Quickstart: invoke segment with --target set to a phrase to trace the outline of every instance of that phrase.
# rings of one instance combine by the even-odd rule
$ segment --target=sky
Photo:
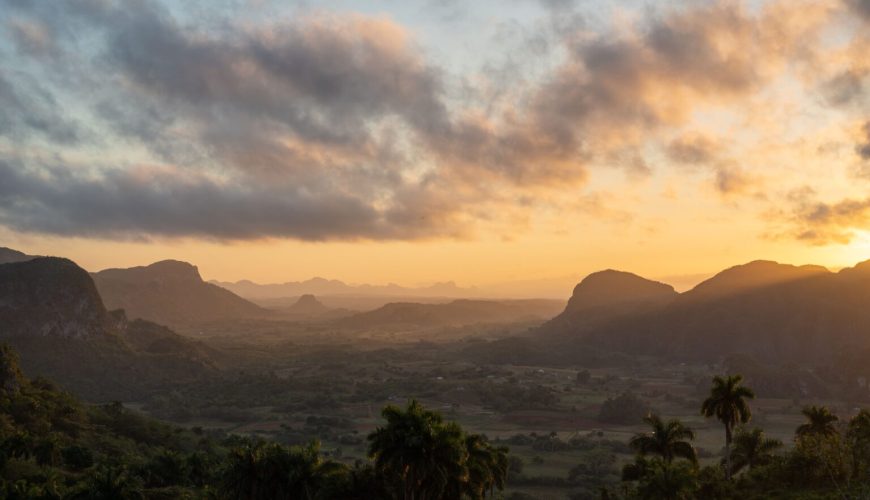
[[[140,265],[167,258],[191,261],[207,279],[283,282],[320,276],[352,282],[422,284],[452,280],[463,286],[505,286],[519,293],[569,294],[572,282],[605,267],[625,270],[685,287],[723,268],[757,259],[841,268],[870,257],[870,0],[675,1],[483,0],[281,1],[260,0],[168,2],[153,0],[0,1],[0,244],[35,254],[64,255],[90,270]]]

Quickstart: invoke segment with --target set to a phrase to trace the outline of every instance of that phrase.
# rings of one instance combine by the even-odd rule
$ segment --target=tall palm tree
[[[807,422],[799,426],[796,430],[796,437],[810,436],[831,437],[837,434],[836,422],[840,419],[825,406],[819,406],[814,405],[805,407],[801,413],[806,417]]]
[[[461,428],[454,423],[445,423],[439,414],[426,410],[413,399],[404,410],[394,406],[385,407],[381,414],[387,421],[387,425],[378,428],[368,436],[370,444],[369,454],[374,460],[376,468],[395,478],[402,488],[401,495],[407,500],[418,500],[459,497],[468,477],[466,464],[468,453]]]
[[[665,422],[657,415],[650,414],[643,420],[652,427],[650,433],[640,433],[631,438],[629,444],[640,456],[653,455],[660,456],[665,462],[670,463],[676,458],[683,458],[697,464],[697,456],[695,450],[690,441],[694,440],[695,435],[693,431],[676,418]]]
[[[783,446],[781,440],[765,437],[762,429],[758,428],[750,430],[742,429],[735,434],[733,445],[731,470],[732,474],[736,474],[745,467],[751,469],[756,466],[763,465],[769,462],[773,456],[773,452]]]
[[[487,442],[485,437],[477,434],[470,434],[465,437],[465,444],[468,455],[467,463],[468,475],[465,494],[474,500],[484,499],[488,490],[491,495],[497,487],[501,491],[504,487],[508,468],[507,449],[503,447],[494,447]]]
[[[732,468],[731,459],[732,430],[740,423],[748,423],[751,418],[751,411],[747,401],[755,396],[754,392],[749,388],[741,385],[743,379],[741,375],[730,375],[725,377],[719,376],[714,377],[709,397],[702,403],[701,412],[705,417],[716,417],[725,426],[725,478],[730,480]]]

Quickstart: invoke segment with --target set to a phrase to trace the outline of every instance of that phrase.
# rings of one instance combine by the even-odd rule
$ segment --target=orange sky
[[[668,281],[680,288],[724,267],[758,259],[841,268],[870,258],[870,8],[859,0],[674,3],[616,2],[606,8],[569,2],[520,2],[504,10],[485,2],[451,16],[432,16],[424,2],[386,11],[328,1],[318,9],[257,5],[213,14],[219,23],[201,21],[195,12],[154,1],[129,12],[97,4],[58,14],[23,4],[0,15],[0,68],[0,88],[0,180],[0,244],[31,253],[69,256],[90,270],[144,264],[171,257],[196,263],[206,279],[281,282],[320,276],[351,282],[417,284],[454,280],[465,287],[512,283],[501,291],[515,295],[567,296],[577,279],[600,268],[617,268]],[[74,17],[112,45],[67,38],[62,19]]]

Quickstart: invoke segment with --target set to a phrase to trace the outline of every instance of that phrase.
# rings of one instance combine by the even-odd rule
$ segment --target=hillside
[[[196,324],[231,319],[265,316],[268,311],[218,286],[203,281],[196,267],[186,262],[167,260],[145,266],[122,269],[108,269],[93,274],[94,281],[107,307],[111,309],[124,309],[129,318],[149,320],[175,328],[188,328]]]
[[[817,266],[796,267],[767,261],[756,261],[728,269],[666,303],[642,310],[630,310],[597,323],[587,321],[582,314],[576,314],[557,324],[552,323],[538,333],[562,346],[591,347],[625,353],[659,355],[688,360],[717,360],[733,353],[747,354],[758,359],[780,361],[829,360],[845,351],[870,346],[870,309],[866,306],[870,293],[870,264],[866,263],[835,273]]]
[[[606,270],[591,274],[585,278],[575,287],[564,311],[545,325],[542,330],[549,332],[585,330],[602,324],[615,318],[661,307],[674,301],[679,295],[670,285],[646,279],[634,274],[615,270]]]
[[[461,299],[446,303],[438,304],[413,303],[407,302],[391,303],[372,311],[356,314],[338,321],[339,325],[347,328],[360,329],[392,326],[430,327],[459,326],[480,323],[506,323],[519,321],[544,320],[558,312],[562,305],[560,301],[539,299],[533,300],[517,300],[495,301]]]
[[[163,384],[196,377],[215,370],[206,350],[169,330],[143,321],[129,322],[121,311],[108,312],[90,275],[69,259],[42,257],[26,261],[0,265],[0,339],[13,347],[20,353],[22,367],[29,376],[45,376],[60,381],[63,386],[89,399],[103,400],[128,398],[157,388]],[[159,338],[163,339],[164,348],[156,350],[153,345]]]
[[[16,250],[5,247],[0,247],[0,264],[13,263],[17,262],[21,262],[33,259],[35,256],[28,255]]]

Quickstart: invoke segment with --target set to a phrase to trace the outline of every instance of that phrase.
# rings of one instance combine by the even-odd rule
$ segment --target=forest
[[[208,498],[248,500],[273,499],[464,499],[507,498],[515,500],[534,498],[518,492],[505,497],[504,488],[514,480],[522,481],[522,465],[500,441],[464,431],[462,427],[411,399],[405,407],[385,406],[381,424],[366,437],[368,458],[348,465],[324,455],[318,441],[293,446],[196,427],[186,429],[160,422],[132,411],[117,402],[97,405],[83,403],[44,378],[26,379],[19,368],[17,354],[5,344],[0,349],[0,491],[6,499],[131,499]],[[635,434],[626,445],[636,456],[620,467],[610,455],[599,455],[600,460],[581,463],[572,468],[566,482],[578,487],[569,498],[631,499],[864,498],[870,490],[870,410],[864,409],[845,422],[825,406],[807,406],[801,411],[806,420],[794,430],[793,446],[786,448],[781,440],[768,437],[762,428],[752,425],[752,401],[755,395],[740,375],[714,376],[708,395],[699,407],[702,415],[722,425],[724,456],[719,460],[701,460],[694,444],[695,432],[679,419],[649,413],[642,418],[649,430]],[[558,446],[558,437],[529,437],[540,449]]]

